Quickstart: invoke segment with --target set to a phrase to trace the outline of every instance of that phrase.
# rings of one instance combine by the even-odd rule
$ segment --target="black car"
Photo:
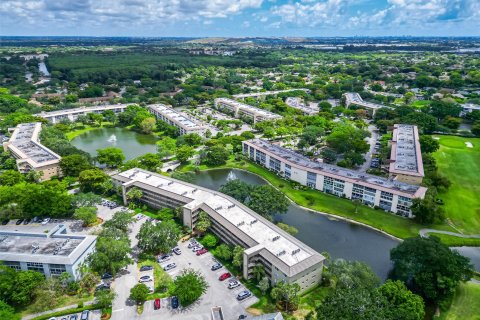
[[[31,220],[32,219],[28,218],[24,220],[23,223],[25,225],[29,224],[31,221]]]
[[[175,309],[179,307],[179,302],[177,297],[175,296],[174,295],[171,299],[171,305],[172,309]]]
[[[95,288],[95,291],[109,290],[110,289],[110,285],[106,283],[103,283],[99,285]]]
[[[19,219],[18,221],[17,219],[16,225],[18,225],[23,224],[21,223],[25,220],[23,219]]]
[[[143,271],[141,272],[146,271],[153,270],[153,266],[147,265],[146,266],[142,266],[140,269],[140,271]]]
[[[110,279],[114,277],[112,275],[108,273],[104,273],[101,277],[101,279]]]
[[[0,223],[3,225],[4,225],[8,224],[9,220],[4,220]]]
[[[245,319],[248,317],[245,315],[241,315],[237,318],[240,319]]]

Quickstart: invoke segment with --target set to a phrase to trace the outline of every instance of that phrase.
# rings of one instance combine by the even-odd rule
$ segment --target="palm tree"
[[[265,274],[265,270],[263,265],[259,263],[258,263],[253,267],[252,272],[252,274],[254,278],[258,281],[260,281],[263,277]]]

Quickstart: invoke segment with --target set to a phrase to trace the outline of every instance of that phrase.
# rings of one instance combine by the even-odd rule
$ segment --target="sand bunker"
[[[471,142],[465,142],[466,147],[469,148],[473,148],[473,146]]]

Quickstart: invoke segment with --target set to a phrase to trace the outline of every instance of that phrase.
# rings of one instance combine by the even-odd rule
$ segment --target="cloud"
[[[283,22],[312,27],[319,25],[333,25],[339,22],[345,15],[347,6],[350,0],[328,0],[324,1],[306,0],[300,0],[302,1],[272,7],[271,11],[273,15],[278,16]]]

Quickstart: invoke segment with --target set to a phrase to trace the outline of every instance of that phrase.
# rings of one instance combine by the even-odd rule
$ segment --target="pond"
[[[74,146],[89,153],[93,156],[97,155],[96,149],[103,149],[107,147],[117,147],[122,149],[127,161],[147,153],[156,153],[156,143],[157,139],[154,136],[142,134],[123,128],[99,128],[84,133],[74,138],[71,142]]]
[[[292,203],[286,214],[276,216],[274,220],[283,222],[295,227],[300,231],[294,236],[319,252],[326,251],[334,258],[363,261],[371,267],[380,278],[386,279],[392,266],[389,257],[389,253],[399,242],[374,230],[358,225],[335,219],[304,209]],[[230,179],[239,179],[248,183],[257,185],[266,184],[265,180],[254,174],[244,171],[232,169],[220,169],[200,172],[196,175],[193,183],[212,189],[217,190]],[[476,268],[480,269],[480,248],[456,248],[466,256],[470,257]]]

